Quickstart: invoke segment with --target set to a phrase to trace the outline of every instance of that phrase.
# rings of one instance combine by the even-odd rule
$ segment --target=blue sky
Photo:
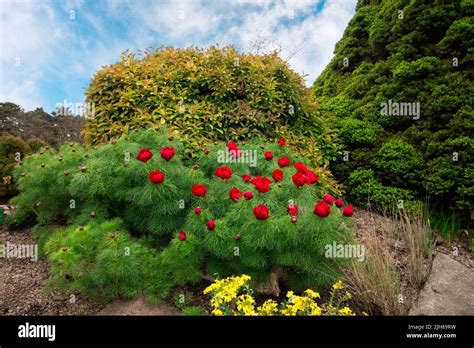
[[[167,46],[184,47],[191,45],[204,47],[217,44],[221,47],[232,44],[242,51],[255,53],[257,49],[256,42],[263,43],[262,53],[276,49],[280,50],[280,56],[289,60],[290,67],[302,74],[307,74],[306,81],[309,86],[332,58],[335,43],[341,38],[345,27],[355,11],[356,0],[168,0],[0,0],[0,45],[1,49],[0,82],[0,101],[11,101],[19,104],[27,110],[43,107],[48,113],[54,110],[56,104],[64,102],[81,103],[84,99],[84,92],[93,74],[103,66],[115,63],[126,49],[135,52],[151,47]]]

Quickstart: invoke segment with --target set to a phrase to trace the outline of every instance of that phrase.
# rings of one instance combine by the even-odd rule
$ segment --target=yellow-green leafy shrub
[[[27,141],[27,145],[28,145],[32,153],[34,153],[38,152],[43,148],[48,148],[49,146],[47,142],[39,138],[32,138]]]
[[[222,49],[215,47],[204,49],[191,47],[186,49],[164,48],[146,52],[141,58],[129,53],[123,54],[120,62],[105,67],[95,74],[87,91],[87,102],[94,104],[94,115],[87,122],[83,134],[87,143],[94,144],[106,142],[132,130],[166,124],[171,131],[183,141],[188,152],[193,153],[210,141],[223,140],[245,140],[257,135],[273,138],[282,136],[288,139],[299,139],[292,143],[316,164],[324,164],[323,156],[336,156],[338,148],[322,116],[315,111],[315,106],[301,76],[289,69],[288,64],[276,54],[256,55],[239,53],[232,47]]]
[[[10,135],[2,135],[0,138],[0,197],[10,196],[16,193],[16,189],[12,175],[13,169],[15,166],[30,150],[28,146],[21,138]]]
[[[0,197],[11,197],[17,193],[16,181],[13,177],[13,170],[17,164],[21,165],[26,155],[34,153],[42,152],[49,149],[48,144],[44,141],[38,138],[31,139],[26,142],[20,137],[9,134],[0,136]]]

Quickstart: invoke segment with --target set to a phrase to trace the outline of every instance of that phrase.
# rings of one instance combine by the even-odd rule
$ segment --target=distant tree
[[[72,141],[82,143],[82,138],[80,132],[84,125],[84,119],[78,116],[74,116],[69,109],[61,109],[57,110],[50,115],[41,108],[36,108],[35,110],[26,112],[18,105],[10,102],[0,103],[0,127],[2,134],[10,134],[22,138],[25,142],[34,139],[40,139],[53,146],[57,147],[61,144],[67,141]]]

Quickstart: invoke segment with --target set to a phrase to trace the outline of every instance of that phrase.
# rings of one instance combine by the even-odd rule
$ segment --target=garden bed
[[[101,310],[103,306],[88,298],[80,294],[75,294],[75,303],[70,302],[71,298],[62,296],[58,293],[53,291],[51,294],[45,294],[44,289],[44,285],[50,275],[49,263],[47,260],[41,259],[35,262],[24,258],[0,258],[0,282],[2,290],[0,293],[0,315],[91,315]],[[32,238],[30,229],[24,229],[12,231],[7,231],[4,227],[0,225],[0,242],[18,245],[33,245],[37,242]]]
[[[49,294],[44,293],[44,285],[50,275],[49,262],[44,259],[33,262],[27,259],[12,259],[0,258],[0,281],[4,290],[0,295],[0,314],[5,315],[94,315],[104,310],[105,305],[87,298],[79,293],[75,294],[75,303],[71,303],[69,297],[65,297],[54,291]],[[377,231],[377,237],[382,243],[392,263],[397,270],[401,284],[401,288],[404,298],[403,313],[407,312],[412,303],[416,300],[419,288],[409,283],[406,266],[408,262],[408,250],[404,249],[401,242],[391,230],[392,220],[377,214],[373,214],[362,209],[356,209],[354,217],[355,221],[353,228],[359,242],[364,243],[367,238],[366,232],[372,229]],[[177,313],[182,309],[188,307],[201,307],[206,313],[210,313],[209,295],[204,295],[203,291],[210,283],[204,280],[198,284],[176,287],[164,302],[167,308],[175,308]],[[474,255],[467,249],[467,239],[452,245],[441,244],[437,246],[434,252],[447,254],[472,270],[474,263]],[[9,231],[0,225],[0,240],[4,243],[31,245],[36,243],[29,229]],[[286,292],[290,290],[282,286],[280,297],[261,295],[255,296],[257,303],[262,303],[267,299],[273,299],[279,302],[285,298]],[[133,301],[114,302],[113,314],[120,314],[122,309],[128,306],[135,305]],[[347,304],[360,314],[363,310],[356,296]],[[320,292],[322,298],[318,301],[323,306],[328,302],[327,289]],[[137,306],[135,314],[146,314],[145,306]],[[458,247],[458,256],[453,255],[452,250],[453,245]],[[427,270],[431,267],[431,258],[424,263]],[[179,295],[184,295],[184,303],[179,302]],[[385,314],[379,311],[371,314]]]

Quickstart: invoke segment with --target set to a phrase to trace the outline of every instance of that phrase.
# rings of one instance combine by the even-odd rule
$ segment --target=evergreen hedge
[[[474,197],[474,141],[472,136],[474,124],[473,46],[474,30],[474,7],[472,1],[464,0],[442,2],[399,0],[359,0],[355,14],[336,46],[334,57],[314,84],[314,95],[321,104],[321,109],[338,118],[335,124],[347,154],[330,163],[336,179],[343,179],[352,198],[360,205],[367,205],[367,181],[356,179],[370,171],[374,182],[371,192],[380,203],[386,191],[393,193],[401,199],[411,196],[434,205],[439,210],[455,210],[457,214],[464,213],[467,221],[473,207]],[[404,103],[419,103],[420,109],[419,119],[416,115],[382,115],[381,106],[389,101]]]

